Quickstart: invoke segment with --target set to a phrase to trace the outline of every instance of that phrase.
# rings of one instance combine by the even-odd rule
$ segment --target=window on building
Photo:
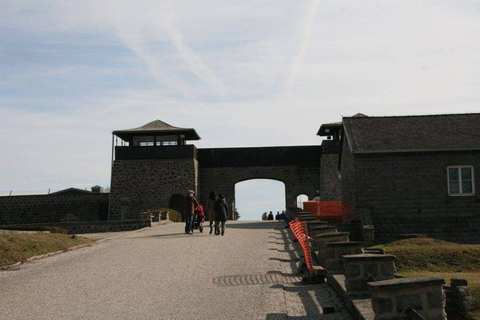
[[[156,145],[159,146],[168,146],[177,145],[178,143],[178,137],[174,135],[169,135],[171,136],[157,136],[156,139]]]
[[[449,195],[471,195],[475,194],[474,183],[474,173],[473,166],[451,166],[447,168],[448,174],[448,191]]]
[[[154,146],[154,137],[152,136],[134,136],[132,140],[133,140],[133,145],[136,146]]]

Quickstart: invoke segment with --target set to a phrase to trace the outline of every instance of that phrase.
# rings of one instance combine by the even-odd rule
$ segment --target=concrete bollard
[[[318,252],[318,256],[320,261],[320,264],[327,269],[329,273],[334,274],[345,274],[344,261],[343,255],[348,255],[363,254],[364,243],[355,241],[341,241],[339,242],[334,242],[326,244],[326,247]]]
[[[317,235],[311,240],[311,244],[312,250],[317,251],[324,249],[327,243],[337,242],[342,241],[348,241],[349,239],[349,233],[347,232],[327,232],[329,233],[325,233]]]
[[[328,233],[337,232],[337,228],[334,226],[324,225],[320,225],[318,226],[310,227],[308,228],[308,232],[309,236],[313,238],[314,237],[318,235]]]
[[[443,279],[429,278],[402,278],[390,280],[373,282],[368,284],[372,297],[372,307],[375,313],[375,320],[407,319],[405,311],[410,307],[423,317],[430,320],[446,320],[445,305],[445,296],[442,289],[443,284],[445,283]]]
[[[371,295],[368,289],[367,282],[372,282],[376,281],[389,280],[394,278],[395,268],[394,262],[396,258],[392,255],[384,254],[358,254],[354,255],[345,255],[343,256],[345,264],[345,284],[348,295],[354,298],[369,298]]]

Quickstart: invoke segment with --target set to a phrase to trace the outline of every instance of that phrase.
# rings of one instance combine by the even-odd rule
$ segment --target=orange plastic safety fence
[[[343,222],[343,205],[341,201],[303,201],[304,210],[309,212],[318,217],[330,223],[338,224]]]
[[[301,246],[304,254],[305,262],[310,273],[314,272],[313,271],[313,264],[310,247],[308,233],[307,235],[306,221],[299,221],[297,218],[289,223],[290,228]]]

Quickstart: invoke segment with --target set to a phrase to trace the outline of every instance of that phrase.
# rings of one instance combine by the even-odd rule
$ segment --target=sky
[[[181,127],[194,127],[202,139],[194,144],[198,147],[272,146],[285,145],[317,145],[322,142],[315,134],[322,123],[335,122],[359,112],[372,116],[480,112],[480,2],[463,0],[396,1],[294,0],[238,1],[234,0],[174,1],[118,0],[46,1],[0,0],[0,145],[0,195],[42,192],[70,187],[87,188],[95,185],[108,186],[110,179],[111,135],[113,130],[137,127],[156,119]]]

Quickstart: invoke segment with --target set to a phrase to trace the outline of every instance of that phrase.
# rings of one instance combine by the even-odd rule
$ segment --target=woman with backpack
[[[223,236],[225,231],[225,224],[228,217],[228,207],[225,198],[222,194],[219,194],[217,199],[214,204],[215,216],[215,234],[218,235],[221,231],[221,235]]]

